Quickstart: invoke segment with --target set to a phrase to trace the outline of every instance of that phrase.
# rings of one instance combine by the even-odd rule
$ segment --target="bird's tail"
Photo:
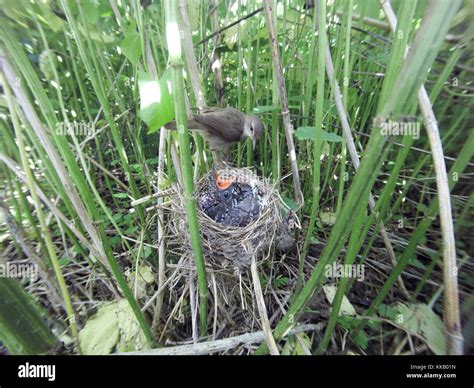
[[[191,129],[200,129],[201,127],[201,125],[193,119],[191,118],[189,119],[188,120],[188,128]],[[174,120],[170,122],[165,124],[164,127],[169,130],[177,130],[176,121]]]
[[[167,123],[164,125],[164,129],[165,128],[169,130],[175,130],[177,129],[176,125],[176,121],[172,121]]]

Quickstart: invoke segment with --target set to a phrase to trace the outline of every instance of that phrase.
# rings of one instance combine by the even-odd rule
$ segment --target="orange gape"
[[[232,177],[229,179],[225,179],[221,177],[217,172],[215,175],[216,181],[216,185],[218,189],[222,190],[226,189],[235,181],[236,177]]]

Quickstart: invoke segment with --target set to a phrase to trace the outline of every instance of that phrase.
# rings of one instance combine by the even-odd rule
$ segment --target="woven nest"
[[[279,241],[278,248],[288,248],[293,242],[289,231],[290,227],[288,217],[282,218],[283,202],[275,189],[267,180],[261,179],[250,170],[245,168],[235,168],[222,165],[218,167],[218,171],[223,169],[238,180],[252,184],[258,191],[262,203],[260,214],[247,225],[242,227],[224,225],[213,220],[197,205],[197,211],[203,251],[207,265],[214,269],[228,269],[237,268],[241,270],[249,266],[254,255],[257,261],[261,261],[268,255],[262,254],[268,251],[275,241]],[[187,228],[184,194],[181,185],[177,184],[174,187],[174,192],[170,197],[171,203],[169,209],[168,236],[172,236],[170,240],[175,242],[175,250],[183,250],[187,256],[193,256]],[[197,204],[210,182],[210,176],[206,175],[195,184],[195,196]]]

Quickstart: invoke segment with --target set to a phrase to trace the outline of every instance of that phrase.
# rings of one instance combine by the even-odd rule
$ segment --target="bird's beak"
[[[255,153],[256,148],[256,144],[257,140],[254,136],[252,140],[253,140],[253,150]]]

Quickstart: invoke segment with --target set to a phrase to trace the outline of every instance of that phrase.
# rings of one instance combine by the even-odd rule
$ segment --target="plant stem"
[[[169,56],[169,63],[172,69],[173,76],[172,83],[173,96],[175,107],[181,165],[187,218],[198,278],[200,329],[201,335],[205,335],[207,324],[207,284],[205,266],[200,237],[196,206],[194,195],[193,173],[191,160],[189,134],[185,105],[184,88],[184,83],[182,74],[183,66],[181,50],[180,34],[178,24],[178,11],[177,2],[170,0],[165,0],[166,33]]]

